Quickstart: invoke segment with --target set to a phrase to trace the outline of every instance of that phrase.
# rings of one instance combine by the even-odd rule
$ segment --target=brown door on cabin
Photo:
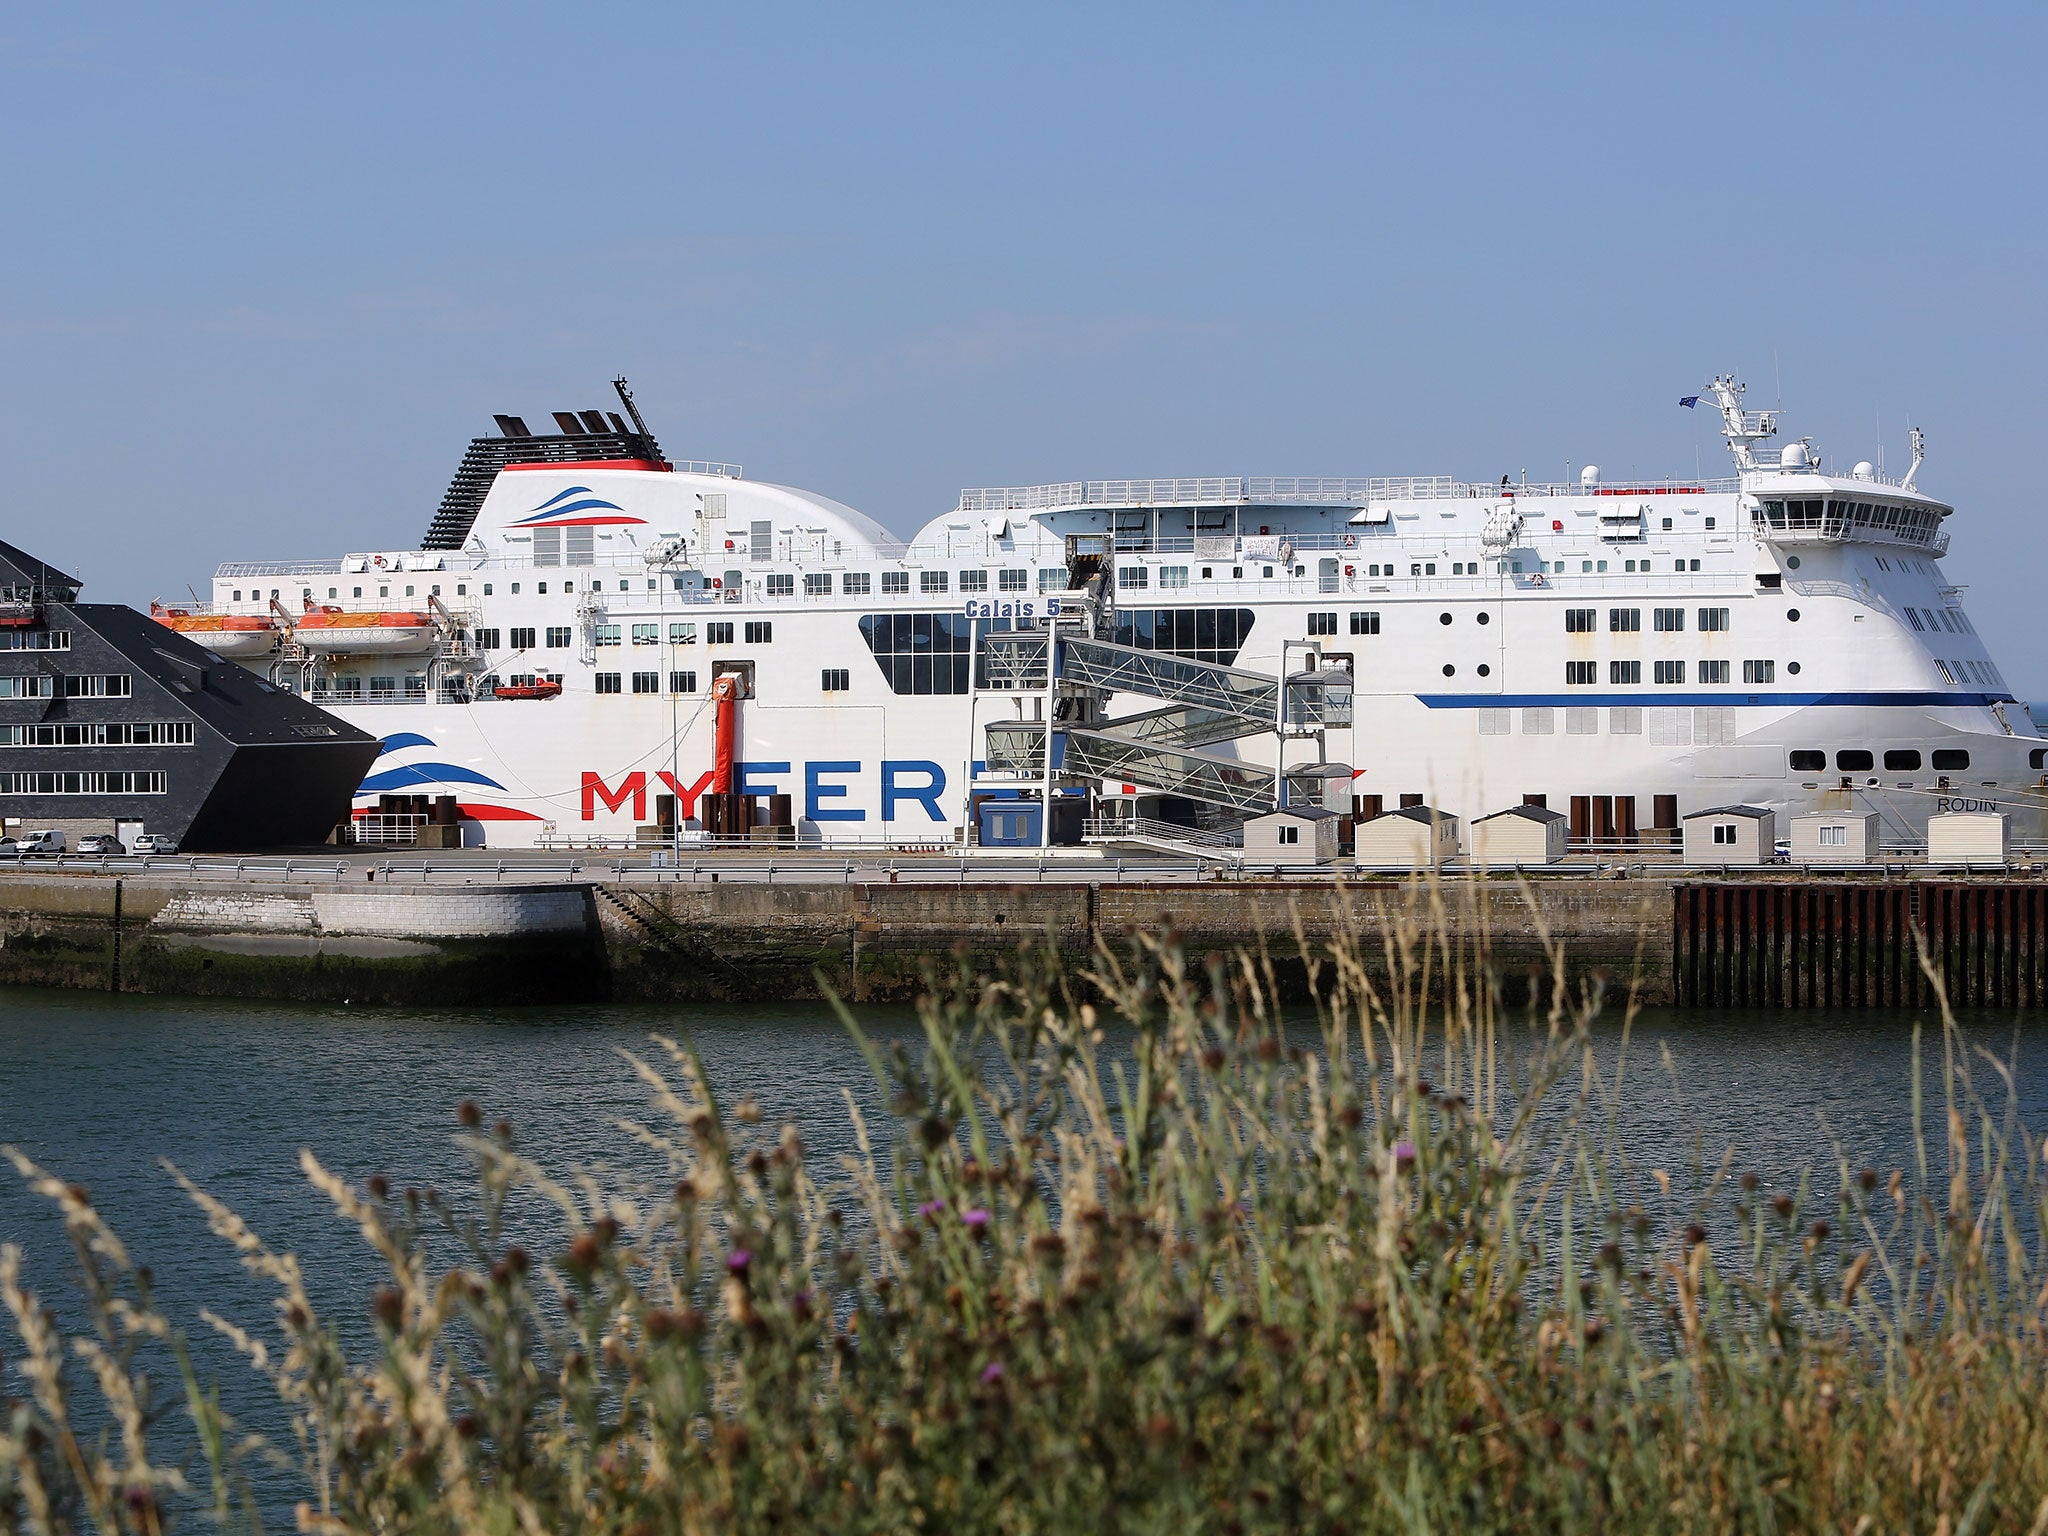
[[[1604,795],[1591,797],[1591,811],[1592,837],[1600,844],[1608,844],[1614,837],[1613,812],[1613,797]]]

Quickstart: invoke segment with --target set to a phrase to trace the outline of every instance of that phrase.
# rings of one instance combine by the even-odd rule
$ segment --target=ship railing
[[[1084,823],[1084,835],[1091,838],[1110,839],[1145,839],[1176,842],[1194,847],[1222,850],[1242,850],[1242,836],[1220,831],[1193,827],[1151,818],[1132,816],[1095,817]]]
[[[391,846],[410,846],[416,843],[421,829],[428,824],[428,816],[420,813],[373,813],[354,817],[347,825],[349,841],[358,845]]]
[[[1740,477],[1634,480],[1611,486],[1567,482],[1502,484],[1463,481],[1451,476],[1346,477],[1299,476],[1158,478],[1062,482],[1025,486],[964,488],[956,510],[967,513],[1056,510],[1083,506],[1338,505],[1410,500],[1543,498],[1556,497],[1723,494],[1740,490]]]
[[[743,479],[743,470],[740,464],[715,461],[680,460],[671,462],[671,472],[698,474],[733,479]]]

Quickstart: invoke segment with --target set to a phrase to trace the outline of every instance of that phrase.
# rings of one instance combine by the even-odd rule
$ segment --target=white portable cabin
[[[2010,850],[2009,819],[2003,812],[1945,812],[1930,816],[1928,824],[1928,863],[1934,865],[2002,864],[2008,861]]]
[[[1789,861],[1796,865],[1846,865],[1869,864],[1878,853],[1878,817],[1876,813],[1842,813],[1810,812],[1795,816],[1790,820]]]
[[[1243,825],[1245,862],[1283,864],[1326,863],[1338,857],[1341,816],[1320,806],[1289,806],[1247,819]]]
[[[1699,810],[1682,817],[1682,842],[1684,862],[1689,865],[1735,867],[1758,867],[1768,862],[1775,849],[1776,814],[1768,809],[1743,804]]]
[[[1354,831],[1354,864],[1361,868],[1400,870],[1435,868],[1456,857],[1459,851],[1458,817],[1421,805],[1398,808],[1360,824]]]
[[[1479,818],[1472,823],[1474,859],[1492,866],[1521,866],[1553,863],[1563,859],[1568,849],[1569,819],[1564,813],[1546,807],[1523,804]]]

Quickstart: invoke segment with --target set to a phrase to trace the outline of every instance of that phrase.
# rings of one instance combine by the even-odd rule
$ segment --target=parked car
[[[26,855],[62,855],[67,851],[66,835],[60,830],[48,829],[25,834],[19,841],[19,852]]]
[[[110,834],[89,834],[80,838],[76,851],[81,854],[118,855],[126,851],[117,838]]]
[[[176,841],[160,834],[143,833],[136,835],[129,845],[129,852],[136,855],[166,855],[175,854],[178,850]]]
[[[18,840],[12,837],[0,836],[0,857],[19,857],[21,850]]]

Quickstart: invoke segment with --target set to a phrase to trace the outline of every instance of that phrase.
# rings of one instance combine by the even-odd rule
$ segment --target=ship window
[[[1639,685],[1641,681],[1641,662],[1634,660],[1615,660],[1610,662],[1610,685]]]
[[[1801,615],[1800,610],[1796,608],[1787,609],[1786,617],[1789,622],[1799,622]]]
[[[1591,633],[1595,629],[1597,610],[1580,608],[1564,610],[1564,625],[1566,633]]]
[[[411,584],[407,584],[404,591],[404,596],[411,597],[415,595],[415,587]]]
[[[884,595],[897,594],[906,594],[909,590],[909,573],[905,571],[890,571],[881,574],[881,591]]]
[[[1887,771],[1898,772],[1918,771],[1922,766],[1922,755],[1917,749],[1891,749],[1884,752],[1883,765]]]
[[[1868,772],[1874,765],[1874,754],[1866,749],[1843,749],[1836,752],[1836,766],[1838,771],[1852,773]]]
[[[467,588],[466,583],[458,583],[456,587],[456,596],[467,596]]]
[[[1038,573],[1038,590],[1042,593],[1065,590],[1067,581],[1066,571],[1058,567],[1041,567]]]
[[[373,698],[381,696],[396,696],[396,678],[392,676],[372,676],[370,680],[370,692]]]
[[[1531,707],[1522,709],[1522,733],[1526,735],[1549,735],[1554,733],[1554,713],[1551,707]]]
[[[1697,615],[1699,630],[1704,632],[1717,631],[1725,631],[1729,629],[1730,610],[1726,608],[1700,608]]]
[[[1801,671],[1801,663],[1797,661],[1788,661],[1787,668],[1788,675],[1797,676]]]
[[[963,592],[984,592],[988,590],[988,574],[986,570],[977,569],[975,570],[962,570],[959,574],[959,590]]]
[[[949,572],[935,570],[924,570],[919,573],[919,588],[922,593],[932,594],[943,593],[948,590]]]
[[[821,669],[821,691],[838,692],[850,691],[850,669]]]
[[[860,596],[869,595],[871,588],[871,577],[869,573],[847,573],[841,578],[843,594],[847,596]]]
[[[363,590],[361,586],[356,586],[352,588],[352,597],[359,599],[363,596]]]
[[[1118,587],[1125,589],[1141,589],[1149,586],[1149,569],[1140,565],[1125,565],[1118,567]]]
[[[637,671],[632,674],[632,692],[637,695],[644,694],[654,694],[660,692],[660,674],[655,671]]]
[[[1826,771],[1826,752],[1815,750],[1794,750],[1789,755],[1789,766],[1791,771],[1802,773],[1811,772],[1816,773]]]
[[[1170,566],[1159,568],[1160,587],[1166,589],[1177,589],[1186,588],[1189,583],[1189,566]]]
[[[510,629],[511,649],[518,651],[530,649],[536,645],[536,628],[515,626]]]
[[[1440,613],[1439,620],[1440,624],[1447,626],[1453,622],[1453,616],[1448,610]]]
[[[696,627],[694,623],[671,622],[668,627],[668,640],[670,644],[685,644],[694,643],[696,639]]]
[[[545,595],[548,590],[548,584],[545,582],[538,582],[536,588],[538,595]]]
[[[1455,675],[1456,669],[1454,664],[1447,663],[1443,665],[1442,672],[1445,677],[1451,677]]]
[[[1337,632],[1335,612],[1312,612],[1307,615],[1307,634],[1312,637],[1317,636],[1334,636]]]
[[[744,626],[744,641],[749,645],[772,643],[773,637],[773,627],[771,621],[747,621]]]
[[[1567,661],[1566,666],[1566,674],[1565,681],[1567,685],[1597,685],[1598,670],[1596,661]]]
[[[1774,682],[1775,664],[1773,660],[1745,660],[1743,666],[1743,681],[1747,684],[1768,684]]]
[[[1704,684],[1727,684],[1731,679],[1731,663],[1726,660],[1701,660],[1699,664],[1699,681]]]
[[[243,600],[243,593],[239,590],[232,591],[232,600],[238,602]]]
[[[1970,755],[1968,751],[1959,749],[1937,749],[1932,752],[1932,767],[1937,771],[1957,771],[1969,769],[1970,764]]]
[[[1576,706],[1566,708],[1566,735],[1595,735],[1598,731],[1598,708],[1589,706]]]
[[[828,573],[806,573],[804,580],[805,595],[811,597],[830,595],[832,590],[832,576]]]
[[[1028,589],[1028,571],[1021,569],[1006,569],[999,571],[998,589],[1006,592],[1022,592]]]
[[[598,646],[616,646],[622,643],[622,626],[615,624],[599,624],[594,627],[594,644]],[[556,645],[555,636],[559,633],[565,637],[570,633],[566,630],[551,629],[549,633],[549,645]],[[568,644],[566,637],[561,643]]]
[[[670,671],[669,676],[669,692],[678,694],[693,693],[697,690],[697,673],[693,670],[686,671]]]
[[[1476,621],[1479,625],[1484,626],[1490,624],[1490,613],[1483,610],[1476,615]]]
[[[891,691],[900,695],[962,694],[968,692],[974,620],[950,613],[867,614],[859,620],[860,631]],[[1002,631],[1009,627],[1009,620],[984,620]]]
[[[378,589],[378,595],[381,597],[388,597],[390,593],[389,585],[380,585]]]
[[[1670,531],[1673,527],[1673,519],[1669,516],[1661,518],[1661,528],[1665,531]]]
[[[1609,709],[1609,734],[1635,736],[1642,734],[1642,710],[1638,707],[1617,707]]]
[[[1609,632],[1635,632],[1640,630],[1640,610],[1633,608],[1618,608],[1609,610]]]
[[[660,628],[659,623],[636,623],[632,625],[631,637],[633,645],[654,645],[660,643]]]
[[[572,594],[575,590],[575,584],[573,580],[565,580],[562,585],[562,589],[565,594]],[[593,590],[601,590],[601,583],[595,586]]]
[[[794,595],[794,577],[792,573],[770,573],[766,579],[766,595],[772,597],[785,597]]]
[[[407,674],[404,681],[404,692],[409,697],[424,698],[426,694],[426,679],[424,674]]]
[[[1655,683],[1665,685],[1685,683],[1686,666],[1683,660],[1659,660],[1654,663],[1653,679]]]
[[[1590,560],[1582,560],[1582,573],[1592,573],[1594,568],[1594,563]]]
[[[2037,748],[2030,751],[2028,759],[2029,768],[2035,770],[2041,770],[2048,761],[2048,749]]]
[[[498,628],[478,628],[474,633],[474,644],[479,651],[492,651],[500,648],[501,634]]]
[[[1653,610],[1653,626],[1656,632],[1681,632],[1684,628],[1684,610],[1680,608],[1665,608],[1661,607]]]
[[[1176,609],[1134,609],[1120,613],[1112,639],[1119,644],[1171,652],[1193,659],[1232,665],[1249,634],[1255,616],[1253,610],[1240,608],[1180,608]]]
[[[622,692],[622,674],[614,672],[602,672],[594,674],[594,691],[600,695],[609,694],[618,694]]]
[[[1376,635],[1380,633],[1380,614],[1376,611],[1355,611],[1350,614],[1349,630],[1352,635]]]
[[[731,644],[734,640],[735,624],[730,621],[706,623],[706,644]]]
[[[490,596],[494,594],[494,583],[484,583],[482,589],[483,595]],[[514,590],[517,590],[516,585]]]
[[[548,648],[568,648],[572,643],[572,627],[549,627],[546,632],[546,644]]]

